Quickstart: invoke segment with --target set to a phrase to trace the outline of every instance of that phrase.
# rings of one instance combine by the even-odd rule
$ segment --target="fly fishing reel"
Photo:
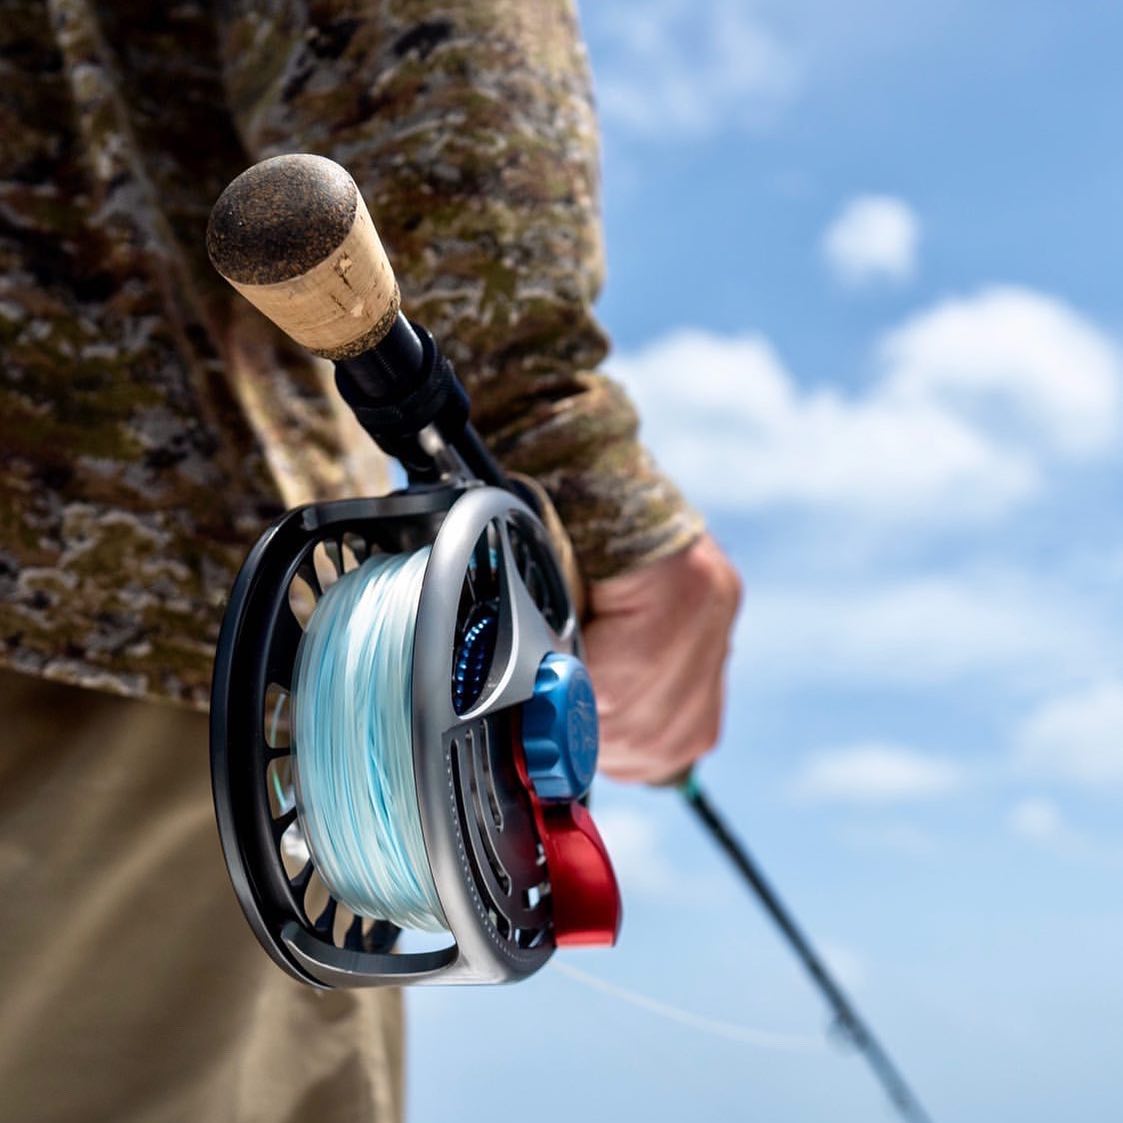
[[[582,801],[593,778],[597,749],[595,703],[581,654],[577,614],[548,533],[533,503],[498,469],[468,422],[467,397],[431,335],[402,318],[392,272],[356,187],[343,168],[319,157],[293,156],[264,161],[235,180],[215,205],[207,245],[218,271],[300,343],[336,362],[338,388],[368,432],[407,469],[410,487],[385,497],[314,504],[291,511],[270,527],[251,551],[232,589],[216,656],[211,723],[212,778],[221,841],[236,894],[259,941],[279,965],[300,980],[323,987],[512,981],[535,972],[559,944],[612,944],[619,925],[619,896],[607,852]],[[400,928],[448,932],[448,942],[435,950],[394,952]]]

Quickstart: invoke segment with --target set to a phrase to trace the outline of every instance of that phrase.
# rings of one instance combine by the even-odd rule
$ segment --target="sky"
[[[609,277],[598,311],[616,344],[610,367],[640,403],[645,441],[706,516],[746,582],[721,745],[698,776],[752,848],[938,1121],[1118,1120],[1123,1100],[1123,656],[1123,325],[1117,272],[1123,257],[1123,147],[1120,142],[1122,7],[1108,3],[839,0],[590,0],[582,8],[603,127],[603,198]],[[829,1035],[825,1009],[770,926],[673,794],[599,782],[593,805],[619,870],[626,904],[621,944],[611,951],[566,952],[532,980],[510,988],[416,990],[409,995],[411,1120],[612,1119],[864,1123],[893,1117],[864,1064]]]

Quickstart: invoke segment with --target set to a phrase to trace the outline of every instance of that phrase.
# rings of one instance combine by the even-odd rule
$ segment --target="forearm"
[[[432,329],[454,361],[472,396],[474,421],[506,466],[539,477],[554,498],[589,578],[608,576],[681,548],[698,533],[699,523],[670,483],[658,473],[637,441],[635,413],[621,390],[596,371],[607,345],[590,311],[603,271],[596,202],[597,154],[588,74],[571,4],[415,0],[354,11],[314,9],[306,27],[246,14],[227,26],[229,88],[243,137],[254,158],[295,149],[327,154],[349,167],[368,201],[396,266],[407,311]]]

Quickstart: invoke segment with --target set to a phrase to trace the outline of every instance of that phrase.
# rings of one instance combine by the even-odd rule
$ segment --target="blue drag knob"
[[[568,654],[551,653],[544,658],[538,669],[533,696],[523,707],[523,740],[529,773],[537,795],[544,800],[572,801],[583,795],[591,784],[595,770],[598,748],[598,730],[595,698],[589,674],[580,660]]]

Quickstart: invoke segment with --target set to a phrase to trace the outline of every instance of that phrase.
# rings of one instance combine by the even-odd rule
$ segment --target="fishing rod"
[[[931,1118],[897,1067],[826,966],[745,845],[732,833],[691,771],[677,786],[680,794],[707,831],[741,874],[778,928],[813,982],[825,998],[835,1018],[835,1025],[847,1041],[860,1051],[901,1117],[909,1123],[932,1123]]]
[[[262,161],[235,179],[216,203],[207,228],[207,253],[225,280],[298,343],[334,363],[336,388],[369,436],[406,470],[408,486],[385,496],[308,504],[283,514],[253,545],[231,589],[217,647],[211,701],[211,785],[224,857],[242,911],[263,948],[290,976],[318,988],[517,981],[540,969],[558,946],[611,946],[619,931],[622,903],[609,856],[586,804],[598,752],[595,697],[583,657],[576,586],[566,565],[569,544],[543,491],[502,471],[470,423],[468,396],[432,334],[403,315],[395,276],[359,191],[347,171],[321,156],[289,155]],[[928,1120],[910,1090],[759,872],[691,778],[682,793],[761,898],[907,1119]],[[435,933],[440,946],[418,952],[396,948],[401,930]]]
[[[548,527],[548,499],[506,477],[470,424],[468,397],[432,334],[403,315],[393,271],[354,180],[338,163],[312,155],[290,155],[262,161],[233,180],[213,207],[206,236],[210,260],[232,286],[305,348],[334,362],[337,389],[367,433],[406,469],[408,486],[387,496],[310,504],[282,515],[253,546],[231,590],[216,654],[211,703],[212,787],[224,857],[243,912],[267,953],[293,977],[320,988],[440,983],[499,983],[528,977],[560,946],[613,944],[620,924],[620,896],[609,856],[584,801],[596,767],[596,704],[582,652],[577,610]],[[444,946],[422,951],[394,951],[401,929],[444,934]]]

